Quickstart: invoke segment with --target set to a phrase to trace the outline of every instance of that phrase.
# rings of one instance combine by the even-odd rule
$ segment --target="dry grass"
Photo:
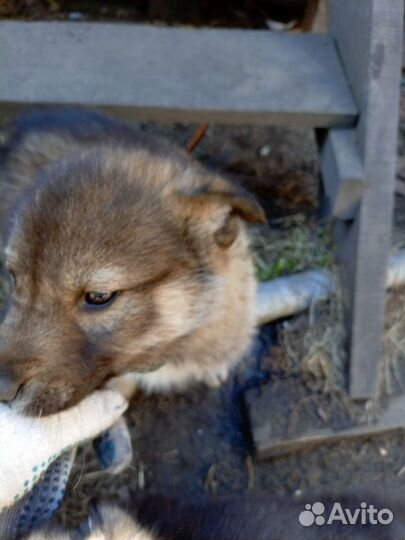
[[[367,416],[364,409],[355,405],[349,400],[346,390],[348,361],[342,291],[338,290],[328,301],[324,301],[312,306],[310,310],[281,323],[279,335],[280,343],[285,351],[284,368],[287,373],[298,374],[309,388],[313,391],[337,395],[354,421],[363,422]],[[258,279],[266,280],[311,268],[327,267],[333,269],[338,279],[337,268],[333,266],[334,253],[328,227],[317,224],[300,215],[281,220],[276,228],[255,228],[252,234],[252,244],[255,254]],[[386,396],[405,392],[405,287],[387,292],[385,328],[383,338],[383,356],[381,364],[377,401]],[[393,251],[403,247],[403,237],[402,243],[395,247]]]
[[[400,289],[393,290],[388,294],[386,310],[385,330],[384,334],[383,347],[384,351],[380,374],[380,393],[382,397],[389,395],[400,393],[405,391],[405,286]]]
[[[342,304],[340,295],[334,295],[327,301],[323,301],[313,306],[310,311],[294,317],[281,324],[279,335],[280,343],[286,352],[285,365],[287,372],[299,372],[310,384],[314,390],[327,392],[344,388],[345,374],[347,363],[347,355],[345,349],[345,330]]]
[[[292,216],[272,221],[271,228],[266,226],[251,228],[251,239],[257,271],[257,276],[260,281],[264,281],[312,268],[331,267],[333,259],[333,250],[329,227],[309,218],[302,214],[297,214]]]
[[[283,364],[286,373],[298,374],[312,390],[327,393],[345,393],[345,373],[347,366],[347,355],[345,347],[346,335],[341,290],[327,301],[323,301],[311,306],[309,311],[281,323],[279,334],[280,344],[285,352]],[[327,268],[338,271],[333,265],[334,253],[329,227],[298,213],[293,216],[279,220],[274,228],[255,228],[252,233],[252,243],[256,264],[258,278],[263,281],[309,269],[320,268]]]
[[[285,364],[287,371],[299,372],[305,380],[309,380],[314,390],[326,392],[337,391],[345,393],[348,363],[348,358],[346,350],[346,335],[342,295],[339,291],[327,301],[321,302],[310,311],[296,316],[289,320],[282,323],[280,329],[280,341],[286,352]],[[383,337],[383,353],[379,378],[377,402],[388,396],[405,392],[405,286],[387,292],[387,298],[385,320],[385,327]]]

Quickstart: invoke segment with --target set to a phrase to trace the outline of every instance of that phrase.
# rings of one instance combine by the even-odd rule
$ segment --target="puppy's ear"
[[[240,220],[250,223],[266,223],[265,213],[253,196],[242,188],[221,177],[213,177],[212,181],[197,189],[193,193],[186,195],[180,195],[180,200],[190,224],[204,228],[203,232],[212,234],[215,241],[218,245],[225,248],[231,246],[238,235]]]

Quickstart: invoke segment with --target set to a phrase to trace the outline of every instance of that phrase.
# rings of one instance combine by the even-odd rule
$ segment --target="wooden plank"
[[[339,257],[344,266],[350,326],[350,393],[354,399],[366,399],[373,395],[376,387],[379,359],[382,351],[381,342],[385,303],[384,282],[389,249],[395,179],[395,170],[403,22],[403,0],[331,0],[330,29],[336,41],[360,114],[357,130],[357,143],[364,167],[364,172],[367,185],[357,217],[352,226],[337,224],[340,240]]]
[[[296,379],[286,379],[266,385],[259,391],[252,389],[246,392],[245,397],[248,409],[253,440],[258,458],[263,459],[280,456],[292,452],[303,450],[322,445],[370,437],[392,432],[405,431],[405,395],[392,397],[385,407],[377,416],[373,423],[355,425],[348,420],[333,428],[327,414],[324,421],[318,413],[323,408],[322,399],[330,406],[329,398],[321,395],[309,394]]]
[[[380,422],[379,425],[361,426],[345,429],[335,432],[331,429],[315,430],[295,439],[282,439],[265,444],[264,441],[258,441],[257,452],[259,459],[264,459],[274,457],[278,457],[289,453],[321,446],[335,444],[346,441],[368,438],[379,435],[395,433],[399,431],[405,431],[405,427],[401,425],[390,426]]]
[[[320,168],[325,190],[332,216],[342,219],[353,219],[356,213],[365,186],[363,165],[359,155],[355,139],[355,133],[354,129],[332,129],[326,134],[325,139],[321,147],[320,158]]]
[[[71,104],[104,107],[145,120],[212,122],[235,124],[241,123],[316,126],[352,125],[355,119],[356,109],[339,61],[333,41],[328,36],[275,34],[267,31],[162,28],[142,25],[56,22],[7,22],[0,22],[0,110],[6,106]]]

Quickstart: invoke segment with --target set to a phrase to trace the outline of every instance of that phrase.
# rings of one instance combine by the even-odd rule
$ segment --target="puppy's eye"
[[[110,292],[104,291],[91,291],[85,294],[85,300],[86,304],[91,305],[100,306],[109,304],[115,297],[119,291]]]

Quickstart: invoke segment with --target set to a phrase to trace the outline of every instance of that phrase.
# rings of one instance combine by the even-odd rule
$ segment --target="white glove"
[[[101,390],[94,393],[74,407],[60,413],[41,418],[33,418],[24,416],[13,411],[8,405],[0,404],[0,512],[13,504],[32,488],[50,464],[61,454],[67,450],[87,440],[95,437],[110,427],[123,413],[127,407],[127,403],[120,393],[110,390]]]

